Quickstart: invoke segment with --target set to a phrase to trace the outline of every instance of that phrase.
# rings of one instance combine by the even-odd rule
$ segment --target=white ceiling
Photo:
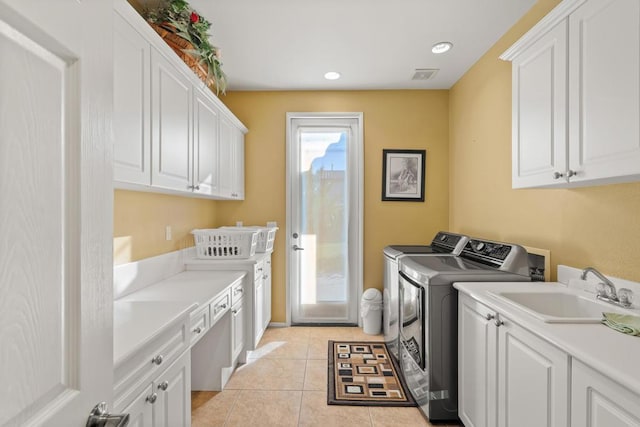
[[[323,90],[406,89],[448,89],[534,4],[534,0],[210,0],[189,0],[191,6],[212,22],[212,42],[222,49],[223,68],[228,76],[230,90]],[[441,70],[428,81],[411,81],[417,68],[436,68]],[[450,41],[455,45],[450,52],[439,55],[431,54],[431,46],[438,41]],[[343,77],[336,81],[325,80],[323,76],[326,71],[339,71]]]

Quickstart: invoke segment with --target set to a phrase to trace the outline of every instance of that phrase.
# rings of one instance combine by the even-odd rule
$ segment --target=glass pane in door
[[[348,227],[348,202],[347,147],[349,135],[349,128],[326,130],[299,130],[299,164],[300,168],[299,197],[299,246],[305,249],[299,252],[300,260],[299,300],[298,319],[302,321],[316,321],[347,320],[349,292],[348,287],[348,256],[349,250]]]

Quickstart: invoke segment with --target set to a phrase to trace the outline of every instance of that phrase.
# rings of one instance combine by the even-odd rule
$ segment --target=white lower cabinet
[[[562,427],[568,425],[569,419],[567,403],[569,398],[569,356],[561,350],[531,333],[495,311],[461,293],[459,302],[459,416],[466,427],[529,427]]]
[[[255,281],[255,306],[254,329],[254,342],[257,344],[261,338],[265,331],[264,318],[265,292],[264,281],[261,274]]]
[[[498,423],[500,427],[514,426],[521,427],[566,427],[569,422],[568,412],[569,388],[569,356],[558,348],[521,327],[512,321],[497,314],[498,324],[498,376]]]
[[[264,289],[263,312],[263,326],[266,330],[271,320],[271,298],[272,300],[271,291],[271,272],[272,274],[271,265],[271,258],[270,254],[264,259],[263,284]]]
[[[129,426],[140,427],[163,427],[182,426],[187,427],[191,425],[191,402],[190,395],[191,391],[190,376],[190,351],[185,351],[180,357],[138,394],[128,406],[121,412],[130,414],[130,421]]]
[[[153,427],[153,409],[152,405],[149,401],[149,397],[153,394],[152,388],[153,389],[152,385],[147,387],[138,395],[134,399],[130,404],[123,409],[122,413],[129,414],[130,418],[128,427]]]
[[[571,427],[640,427],[640,396],[592,369],[574,358],[572,366]]]
[[[154,393],[157,393],[157,399],[153,406],[153,425],[156,427],[165,427],[182,426],[187,427],[191,425],[191,398],[190,353],[188,350],[162,374],[153,382]]]
[[[497,367],[496,353],[497,349],[497,329],[493,323],[496,315],[494,311],[464,295],[460,295],[459,304],[459,333],[458,338],[459,342],[458,375],[459,416],[466,427],[492,427],[497,425],[497,414],[495,410],[497,395],[496,389]]]
[[[245,325],[244,319],[245,315],[244,303],[244,299],[240,299],[232,308],[232,360],[235,361],[242,355],[244,347]]]
[[[186,260],[187,270],[194,271],[202,270],[213,271],[246,271],[247,275],[243,280],[244,287],[242,291],[244,296],[244,305],[245,315],[243,320],[245,324],[245,351],[255,350],[266,329],[271,321],[271,253],[258,253],[248,259],[204,261],[198,260]],[[234,304],[232,295],[232,305]]]

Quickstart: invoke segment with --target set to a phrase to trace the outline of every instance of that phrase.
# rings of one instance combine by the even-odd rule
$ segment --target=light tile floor
[[[358,327],[292,327],[288,328],[270,328],[266,330],[258,349],[248,355],[247,363],[237,368],[223,392],[192,392],[192,427],[239,426],[328,426],[335,427],[432,426],[423,417],[417,408],[389,407],[367,407],[326,405],[328,340],[351,340],[382,341],[382,336],[365,335]]]

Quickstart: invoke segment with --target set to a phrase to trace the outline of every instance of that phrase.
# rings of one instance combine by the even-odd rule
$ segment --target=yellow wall
[[[493,239],[510,241],[551,250],[553,279],[558,263],[578,267],[594,266],[605,273],[636,281],[640,280],[640,183],[624,184],[575,189],[511,190],[511,64],[498,59],[499,55],[557,4],[558,0],[540,0],[525,17],[504,36],[450,91],[450,225],[452,230]]]
[[[273,322],[285,322],[285,232],[286,228],[285,119],[287,112],[364,112],[364,287],[382,288],[382,248],[391,243],[425,243],[439,230],[448,228],[448,91],[342,91],[336,92],[233,92],[221,98],[250,130],[246,137],[245,169],[246,193],[244,202],[219,202],[216,209],[219,224],[234,224],[238,219],[247,224],[263,224],[267,221],[277,221],[280,227],[273,256]],[[382,148],[413,149],[427,149],[426,203],[381,201]]]
[[[115,190],[114,195],[114,264],[120,264],[158,255],[193,246],[193,239],[189,231],[195,228],[213,228],[216,224],[216,202],[209,200],[121,190]],[[172,226],[172,241],[165,241],[165,226]]]

